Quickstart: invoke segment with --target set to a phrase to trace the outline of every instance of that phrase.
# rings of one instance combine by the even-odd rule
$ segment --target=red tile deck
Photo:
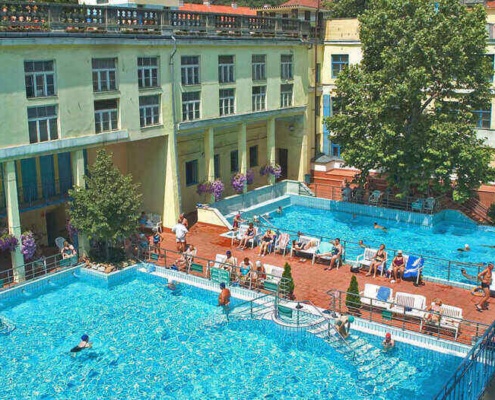
[[[270,254],[262,258],[258,257],[258,248],[243,250],[238,250],[235,246],[231,246],[231,240],[219,235],[226,232],[225,228],[198,223],[190,229],[188,236],[188,243],[194,244],[198,250],[197,256],[214,260],[217,253],[225,254],[226,250],[231,250],[233,254],[239,261],[244,257],[249,257],[253,262],[259,259],[264,263],[270,264],[282,267],[287,261],[291,265],[295,286],[295,295],[297,300],[310,300],[318,306],[328,309],[330,298],[326,292],[331,289],[346,291],[349,285],[352,274],[349,270],[349,266],[345,265],[338,270],[324,271],[325,265],[319,264],[312,265],[310,260],[301,263],[299,257],[290,257],[290,255]],[[495,318],[495,304],[488,311],[478,312],[475,308],[475,302],[479,301],[479,297],[473,296],[468,290],[441,284],[426,282],[424,286],[415,287],[412,282],[403,282],[392,284],[384,277],[371,278],[362,273],[357,275],[360,290],[364,290],[365,283],[383,284],[393,288],[394,292],[398,291],[415,294],[420,294],[425,296],[429,305],[434,298],[438,297],[446,304],[462,308],[464,319],[487,324],[491,324]],[[165,228],[162,235],[163,239],[161,247],[165,249],[176,250],[175,236],[170,230]]]

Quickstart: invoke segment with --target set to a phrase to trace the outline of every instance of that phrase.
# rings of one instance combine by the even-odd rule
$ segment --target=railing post
[[[369,321],[372,322],[373,306],[373,299],[370,299],[370,308]]]

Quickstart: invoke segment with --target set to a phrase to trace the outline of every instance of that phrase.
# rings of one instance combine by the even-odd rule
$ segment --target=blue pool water
[[[224,316],[215,305],[217,294],[183,285],[179,296],[168,290],[163,279],[139,274],[138,278],[109,289],[78,281],[31,299],[2,308],[0,313],[16,323],[17,329],[8,336],[0,336],[0,397],[7,399],[124,399],[288,398],[381,399],[432,398],[460,362],[458,358],[399,343],[391,353],[381,353],[380,338],[355,332],[351,336],[351,340],[365,341],[364,356],[369,360],[357,365],[352,364],[325,342],[308,334],[287,333],[270,321],[240,321],[226,323]],[[68,353],[83,333],[88,333],[94,344],[92,349],[85,350],[73,358]],[[385,372],[372,363],[383,356],[390,368]]]
[[[269,222],[282,231],[287,230],[294,232],[300,231],[309,236],[332,238],[338,237],[344,240],[356,243],[361,239],[369,247],[377,248],[382,242],[390,249],[402,249],[405,254],[411,253],[424,256],[426,260],[424,274],[435,277],[461,282],[468,282],[463,277],[460,271],[463,266],[459,263],[477,263],[495,260],[495,248],[484,247],[488,245],[495,245],[495,233],[491,227],[487,227],[442,221],[430,227],[341,212],[323,210],[296,205],[285,207],[282,216],[272,211]],[[347,249],[346,260],[354,260],[363,250],[354,245]],[[427,260],[432,257],[452,260],[450,278],[448,274],[448,261]],[[386,232],[373,228],[374,221],[387,228]],[[465,244],[469,244],[472,249],[468,252],[459,252],[457,248],[463,248]],[[478,274],[477,268],[467,267],[469,274]]]

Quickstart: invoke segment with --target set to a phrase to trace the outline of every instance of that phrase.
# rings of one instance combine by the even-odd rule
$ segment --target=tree
[[[356,276],[352,275],[349,287],[348,286],[345,302],[349,312],[355,312],[361,307],[361,303],[358,284]]]
[[[70,190],[69,213],[71,224],[80,232],[86,235],[90,239],[94,239],[105,244],[107,261],[110,259],[110,247],[118,240],[127,237],[136,230],[141,204],[141,195],[138,191],[138,185],[134,184],[130,175],[122,175],[118,169],[113,165],[111,155],[102,149],[97,151],[95,163],[89,167],[89,174],[85,176],[86,188],[76,187]]]
[[[294,281],[292,276],[290,264],[286,262],[284,266],[284,270],[282,274],[282,280],[281,287],[282,285],[285,292],[286,292],[289,299],[293,299],[294,298],[294,294],[293,294],[295,287]]]
[[[334,18],[355,18],[360,15],[365,11],[369,4],[369,0],[336,0],[330,1],[323,1],[324,8],[325,8],[331,11],[331,16]]]
[[[488,108],[490,79],[493,75],[493,64],[485,55],[486,40],[485,11],[480,5],[469,10],[457,0],[442,0],[438,2],[426,2],[422,0],[374,0],[359,19],[363,58],[359,65],[353,65],[339,73],[336,92],[339,108],[327,122],[333,141],[342,145],[344,162],[361,170],[358,180],[364,181],[372,169],[379,170],[386,178],[390,186],[395,186],[402,193],[408,193],[412,187],[425,192],[429,186],[440,192],[448,192],[454,185],[454,199],[465,199],[473,189],[494,178],[494,171],[489,165],[492,153],[477,136],[474,128],[476,120],[475,110],[483,110]]]

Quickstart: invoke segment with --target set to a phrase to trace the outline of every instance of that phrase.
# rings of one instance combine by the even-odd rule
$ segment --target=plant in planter
[[[273,176],[277,179],[281,177],[282,171],[281,167],[280,165],[275,163],[276,164],[267,164],[261,167],[260,171],[260,175],[265,176],[265,175],[269,176],[269,175]]]
[[[248,185],[250,185],[254,182],[255,174],[254,176],[254,171],[252,169],[248,169],[246,173],[246,181]]]
[[[211,183],[211,187],[212,193],[214,197],[215,201],[219,201],[221,198],[225,187],[223,183],[220,179],[217,179]]]
[[[241,193],[244,191],[244,187],[247,180],[245,175],[239,172],[232,176],[231,183],[233,188],[236,193]]]
[[[359,289],[357,279],[354,274],[351,278],[350,285],[347,291],[346,298],[345,302],[348,309],[349,313],[354,314],[359,314],[359,310],[361,307],[361,302],[359,293]]]
[[[10,252],[15,251],[18,245],[18,240],[15,236],[11,234],[6,230],[5,229],[0,237],[0,251],[3,252]]]
[[[29,231],[25,231],[21,236],[21,253],[23,254],[24,258],[25,261],[29,261],[33,259],[33,258],[36,253],[37,246],[35,240],[33,232]]]
[[[282,274],[282,278],[281,287],[286,293],[287,298],[291,299],[291,300],[295,299],[294,292],[295,286],[293,278],[291,272],[291,268],[290,264],[286,262],[284,266],[284,270]]]

